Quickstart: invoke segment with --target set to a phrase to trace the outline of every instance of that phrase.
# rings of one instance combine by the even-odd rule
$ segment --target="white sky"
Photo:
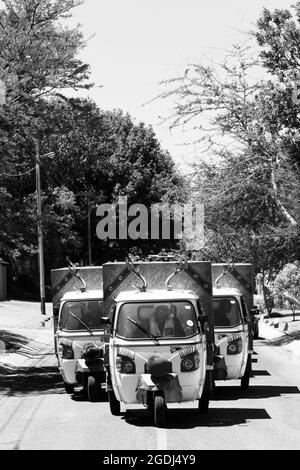
[[[168,102],[160,100],[145,106],[141,105],[163,91],[163,87],[159,86],[159,81],[177,76],[183,71],[188,62],[200,62],[209,58],[220,59],[233,44],[247,40],[246,32],[255,29],[255,24],[264,6],[273,11],[276,8],[288,8],[296,1],[277,0],[181,0],[85,0],[84,4],[74,9],[74,21],[80,23],[85,36],[94,35],[81,55],[82,59],[91,65],[92,78],[96,85],[103,85],[103,88],[96,88],[80,94],[93,98],[100,108],[111,110],[117,107],[130,114],[137,122],[141,121],[152,125],[162,147],[170,152],[176,162],[180,165],[196,158],[194,147],[187,148],[179,145],[187,139],[180,131],[170,133],[166,125],[159,125],[159,116],[168,114]]]

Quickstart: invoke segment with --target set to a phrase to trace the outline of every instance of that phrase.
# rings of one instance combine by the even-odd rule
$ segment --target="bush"
[[[274,282],[274,286],[273,295],[275,301],[275,305],[279,308],[292,308],[292,310],[299,308],[300,304],[300,264],[298,260],[294,263],[290,263],[284,266],[277,276]]]

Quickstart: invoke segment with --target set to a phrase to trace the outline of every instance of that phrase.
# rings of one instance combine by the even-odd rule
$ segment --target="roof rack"
[[[76,277],[82,282],[83,286],[79,288],[81,292],[86,292],[86,287],[87,289],[86,283],[83,278],[79,275],[79,271],[78,267],[74,264],[73,264],[69,258],[70,257],[66,257],[67,260],[69,264],[69,271],[74,275],[72,276]]]
[[[218,288],[223,287],[217,284],[219,283],[219,282],[222,278],[223,277],[231,271],[229,270],[232,270],[234,266],[234,263],[228,263],[226,268],[225,266],[224,269],[222,273],[218,276],[215,282],[215,287]]]
[[[179,266],[177,268],[167,279],[165,283],[167,290],[172,290],[173,288],[173,286],[169,285],[169,283],[173,277],[174,277],[182,271],[186,269],[188,266],[186,258],[185,260],[181,259],[180,262]]]
[[[128,255],[128,256],[126,259],[126,263],[129,270],[135,274],[142,280],[143,284],[143,285],[139,287],[134,285],[133,286],[141,292],[146,292],[147,287],[147,283],[144,277],[139,273],[137,268],[134,267],[133,261],[130,255]]]

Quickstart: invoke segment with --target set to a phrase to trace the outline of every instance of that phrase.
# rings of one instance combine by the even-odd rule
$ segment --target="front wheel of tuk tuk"
[[[97,379],[93,376],[89,376],[88,379],[87,384],[88,400],[92,402],[96,402],[101,400],[102,393],[101,392],[101,385]]]
[[[166,415],[166,406],[165,402],[164,397],[160,395],[156,395],[154,398],[154,425],[157,427],[162,427],[165,425]]]
[[[116,416],[120,415],[120,403],[117,399],[113,391],[108,391],[108,397],[110,409],[112,415]]]

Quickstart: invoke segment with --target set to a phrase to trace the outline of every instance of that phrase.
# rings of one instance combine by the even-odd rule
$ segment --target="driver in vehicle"
[[[218,308],[214,310],[215,320],[216,324],[222,326],[231,326],[233,322],[234,318],[233,319],[232,305],[229,299],[220,299]]]
[[[89,301],[86,308],[85,321],[86,324],[90,327],[99,327],[101,324],[101,315],[99,303],[98,301]]]
[[[150,321],[150,333],[155,336],[185,336],[185,333],[183,329],[181,324],[176,315],[176,308],[174,307],[169,308],[168,306],[164,305],[160,305],[156,307],[154,315]]]

